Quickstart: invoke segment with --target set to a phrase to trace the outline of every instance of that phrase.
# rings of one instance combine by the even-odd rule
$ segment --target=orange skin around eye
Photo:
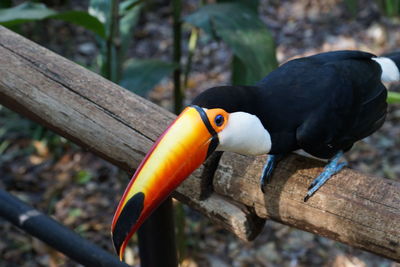
[[[223,130],[225,127],[228,121],[229,115],[225,110],[217,108],[213,109],[209,109],[205,111],[207,115],[212,126],[217,133]],[[223,122],[223,124],[219,126],[215,124],[215,119],[217,115],[222,115],[224,119]]]
[[[200,115],[199,111],[192,107],[187,107],[158,139],[148,153],[138,168],[127,187],[115,213],[112,225],[112,232],[113,234],[119,217],[127,202],[137,193],[144,193],[144,198],[143,207],[136,222],[133,226],[121,245],[118,252],[121,259],[125,248],[130,238],[143,222],[151,213],[176,187],[204,162],[207,157],[209,146],[213,137]],[[225,127],[228,120],[228,113],[221,109],[204,110],[212,127],[217,134]],[[215,122],[215,117],[221,114],[224,118],[222,125],[218,126]]]

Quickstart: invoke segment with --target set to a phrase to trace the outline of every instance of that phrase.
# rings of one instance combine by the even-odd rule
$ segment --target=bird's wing
[[[330,158],[339,150],[346,150],[350,149],[353,143],[369,135],[378,129],[383,123],[386,113],[386,89],[380,80],[380,75],[381,71],[378,65],[373,62],[362,53],[363,57],[359,58],[350,57],[349,59],[337,60],[323,64],[320,68],[324,68],[326,77],[321,81],[319,90],[324,91],[326,99],[314,112],[309,114],[302,124],[297,128],[296,135],[298,145],[307,152],[315,156],[323,158]],[[349,55],[354,56],[351,52]]]

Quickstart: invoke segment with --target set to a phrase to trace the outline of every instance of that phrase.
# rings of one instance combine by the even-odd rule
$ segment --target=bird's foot
[[[333,157],[325,167],[323,171],[318,177],[313,180],[308,189],[308,191],[304,199],[304,202],[306,202],[323,184],[335,174],[339,172],[343,167],[347,165],[347,163],[345,162],[341,162],[339,163],[340,158],[342,157],[343,153],[344,152],[340,151]]]
[[[270,183],[271,179],[274,169],[277,164],[283,157],[283,155],[268,155],[267,161],[266,162],[263,168],[262,173],[260,179],[260,184],[261,190],[264,194],[265,192],[265,186]]]

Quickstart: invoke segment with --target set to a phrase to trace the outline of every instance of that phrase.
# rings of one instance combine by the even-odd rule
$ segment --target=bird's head
[[[166,199],[179,184],[201,165],[214,150],[229,151],[245,154],[250,154],[254,155],[268,153],[271,146],[270,136],[256,116],[245,112],[234,112],[230,113],[220,108],[205,108],[193,105],[185,108],[181,114],[170,125],[154,144],[137,169],[119,203],[112,222],[112,237],[115,248],[121,259],[128,241],[147,217]]]

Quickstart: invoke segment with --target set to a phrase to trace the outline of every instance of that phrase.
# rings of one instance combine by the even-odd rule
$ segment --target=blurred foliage
[[[391,17],[398,17],[400,14],[400,0],[376,0],[377,3],[381,10],[386,16]]]
[[[88,11],[74,11],[58,12],[47,7],[42,3],[25,2],[14,7],[0,9],[0,24],[9,27],[31,21],[37,21],[52,18],[66,21],[83,27],[95,33],[101,52],[97,59],[98,68],[103,76],[117,83],[134,92],[144,96],[162,79],[175,70],[181,70],[181,23],[179,1],[174,1],[172,11],[177,22],[174,23],[174,51],[176,51],[173,62],[166,62],[155,59],[143,60],[130,59],[126,60],[127,49],[132,41],[132,32],[137,23],[145,1],[141,0],[110,1],[98,0],[90,0]],[[232,50],[234,55],[232,61],[232,83],[237,84],[254,84],[277,66],[274,43],[270,34],[257,14],[258,0],[245,1],[233,0],[222,0],[217,3],[204,5],[192,14],[186,17],[184,21],[202,29],[214,39],[224,41]],[[192,31],[194,38],[190,38],[190,49],[184,73],[184,80],[186,84],[192,64],[191,58],[195,52],[198,31]],[[176,106],[181,107],[183,102],[183,91],[180,87],[182,73],[178,71],[175,75],[175,95],[182,94],[181,96],[176,96]],[[11,1],[3,1],[2,7],[11,5]]]
[[[264,76],[277,67],[277,62],[275,54],[275,45],[272,37],[265,25],[258,16],[255,6],[255,1],[249,1],[247,4],[243,1],[224,1],[221,3],[211,4],[203,6],[194,13],[186,17],[185,21],[202,29],[213,38],[217,40],[222,40],[231,48],[234,55],[232,67],[232,82],[235,84],[253,84],[263,78]]]
[[[358,6],[358,0],[343,0],[348,10],[354,18],[356,16],[359,9]]]
[[[94,176],[90,171],[82,169],[77,172],[74,178],[75,181],[79,184],[85,184],[89,182],[93,177]]]
[[[11,27],[22,23],[38,21],[46,19],[57,19],[81,26],[90,31],[96,34],[101,53],[99,54],[97,62],[103,76],[117,83],[123,84],[128,89],[144,96],[163,78],[172,72],[176,65],[171,63],[153,59],[136,61],[132,59],[126,62],[126,52],[132,40],[132,32],[137,23],[144,0],[127,0],[120,2],[115,0],[111,1],[95,0],[91,0],[89,6],[88,12],[82,11],[74,11],[58,12],[45,6],[43,3],[25,2],[14,7],[9,7],[12,1],[6,1],[2,2],[0,12],[0,25]],[[144,79],[140,77],[131,77],[133,71],[142,68],[149,73],[153,71],[157,74],[148,76],[149,79]],[[116,11],[112,9],[114,3],[117,5]]]
[[[388,96],[387,100],[389,104],[396,103],[400,103],[400,93],[394,92],[388,92]]]
[[[398,17],[400,14],[400,0],[375,0],[376,3],[383,15],[384,15],[391,18]],[[347,8],[353,16],[354,17],[356,16],[358,11],[359,12],[362,8],[362,4],[357,0],[343,0],[343,1]]]
[[[107,78],[140,95],[144,96],[163,78],[172,72],[174,68],[174,64],[156,59],[140,60],[131,59],[126,62],[126,53],[129,46],[132,41],[132,32],[137,23],[141,11],[143,7],[143,0],[127,0],[120,2],[115,0],[111,1],[95,0],[91,0],[89,6],[89,13],[102,22],[105,33],[105,38],[97,38],[100,45],[101,52],[98,59],[102,75]],[[146,78],[139,76],[146,75]],[[139,72],[142,68],[143,73]],[[151,75],[152,71],[155,74]]]
[[[151,90],[156,84],[156,83],[169,74],[176,68],[176,64],[161,61],[153,59],[147,60],[142,60],[132,59],[125,62],[126,66],[124,67],[123,76],[120,82],[120,85],[140,95],[145,96],[147,92]],[[137,85],[141,86],[135,87]]]
[[[83,27],[91,31],[100,36],[105,36],[104,29],[100,21],[86,12],[80,11],[76,11],[58,12],[52,9],[47,8],[44,4],[38,3],[25,2],[17,6],[10,8],[6,8],[0,9],[0,24],[6,27],[10,27],[19,24],[31,21],[37,21],[51,18],[58,19],[78,25]]]
[[[73,144],[69,142],[64,138],[43,127],[32,121],[27,120],[18,114],[0,106],[0,164],[16,158],[22,155],[35,153],[38,155],[45,157],[47,152],[51,151],[54,160],[61,157],[65,148],[73,146]],[[31,140],[27,144],[22,146],[19,150],[8,151],[5,153],[8,148],[15,144],[15,140],[21,140],[21,144],[25,142],[22,140]]]

